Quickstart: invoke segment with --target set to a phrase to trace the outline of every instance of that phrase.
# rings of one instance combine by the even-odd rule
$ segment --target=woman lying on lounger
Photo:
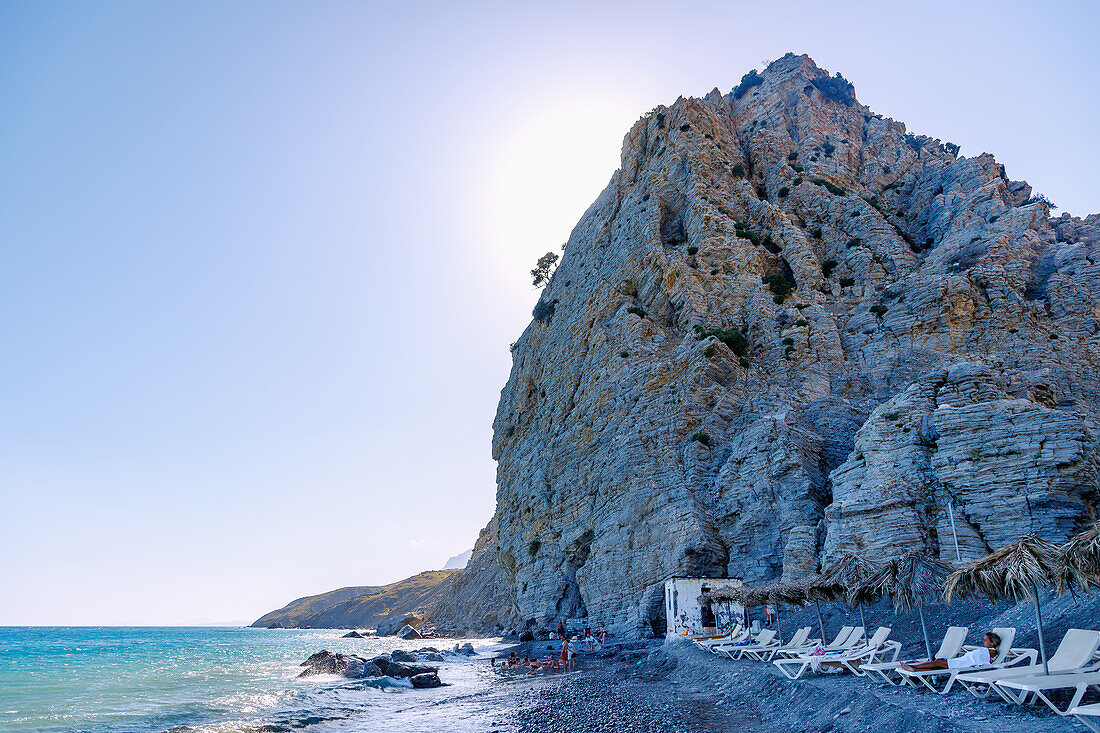
[[[961,656],[950,659],[935,658],[930,661],[910,664],[904,662],[899,666],[908,671],[920,671],[940,669],[953,669],[967,667],[973,667],[989,665],[993,654],[1001,642],[1001,638],[995,632],[987,632],[983,638],[984,646],[973,650]]]

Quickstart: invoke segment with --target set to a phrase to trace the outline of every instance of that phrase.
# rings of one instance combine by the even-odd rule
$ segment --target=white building
[[[730,628],[734,622],[742,618],[744,609],[740,604],[722,601],[712,603],[705,600],[707,594],[721,588],[734,588],[742,586],[741,578],[728,578],[675,577],[666,580],[664,593],[667,636],[692,635],[703,635]]]

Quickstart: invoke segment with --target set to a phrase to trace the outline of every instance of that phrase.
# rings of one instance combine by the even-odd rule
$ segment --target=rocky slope
[[[673,574],[732,575],[754,582],[804,572],[847,550],[884,558],[923,545],[952,562],[956,556],[946,508],[953,503],[960,551],[964,561],[1030,531],[1060,542],[1094,514],[1097,498],[1100,217],[1051,219],[1048,205],[987,154],[964,158],[952,144],[916,135],[857,102],[851,85],[802,56],[787,55],[724,96],[718,90],[656,109],[637,122],[625,138],[620,169],[568,238],[562,260],[514,351],[514,362],[494,423],[493,455],[499,463],[495,542],[470,560],[483,579],[475,589],[464,574],[451,581],[443,616],[472,620],[485,595],[506,595],[518,620],[549,625],[557,617],[583,617],[623,633],[646,633],[662,614],[662,581]]]
[[[280,609],[266,614],[252,624],[253,627],[297,628],[375,628],[386,620],[399,620],[407,614],[431,603],[438,597],[445,582],[459,571],[429,571],[389,585],[373,587],[369,586],[344,588],[295,600]]]

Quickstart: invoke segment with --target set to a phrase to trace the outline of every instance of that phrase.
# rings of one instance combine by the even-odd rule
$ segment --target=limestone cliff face
[[[495,543],[482,549],[519,619],[551,624],[556,617],[582,617],[624,633],[644,633],[661,613],[661,581],[673,574],[732,575],[753,582],[814,569],[838,553],[854,550],[885,558],[922,544],[952,562],[956,557],[946,509],[953,501],[960,551],[965,561],[1032,530],[1060,542],[1096,511],[1100,393],[1100,220],[1053,218],[1025,183],[1011,181],[991,154],[960,158],[956,146],[907,134],[905,126],[859,104],[850,85],[820,69],[808,57],[788,55],[730,93],[680,99],[639,119],[625,138],[620,169],[571,234],[561,262],[518,344],[494,424],[493,456],[499,461]]]

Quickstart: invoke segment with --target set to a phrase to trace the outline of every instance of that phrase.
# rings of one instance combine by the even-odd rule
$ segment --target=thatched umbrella
[[[727,611],[729,611],[729,603],[738,601],[738,592],[742,589],[730,587],[721,587],[701,594],[698,598],[700,604],[708,602],[723,602],[727,604]]]
[[[872,602],[884,596],[889,597],[893,603],[895,611],[900,611],[907,614],[916,608],[920,618],[928,659],[932,660],[932,650],[923,611],[923,604],[941,597],[944,582],[954,569],[951,565],[929,556],[922,550],[912,550],[900,557],[890,561],[862,584],[853,590],[849,597],[858,603]]]
[[[769,604],[778,605],[782,600],[786,584],[778,580],[764,585],[752,587],[743,585],[736,588],[721,589],[709,595],[712,601],[716,598],[728,599],[737,603],[747,609]],[[777,607],[777,632],[781,637],[781,628],[778,624],[779,618]]]
[[[765,585],[756,587],[753,592],[754,596],[759,599],[758,605],[774,605],[776,612],[776,616],[777,636],[782,639],[781,617],[779,611],[780,604],[784,603],[785,594],[789,591],[788,585],[781,580],[776,580]]]
[[[820,607],[820,595],[815,594],[811,591],[819,581],[821,576],[813,574],[785,583],[781,593],[785,602],[791,605],[804,606],[811,602],[815,604],[819,622],[819,629],[823,643],[825,643],[825,636],[823,618]]]
[[[1076,535],[1060,549],[1056,579],[1059,596],[1068,588],[1075,584],[1083,591],[1089,592],[1089,584],[1100,587],[1100,520],[1085,531]]]
[[[808,586],[808,597],[812,600],[835,601],[842,599],[848,601],[851,608],[855,608],[848,595],[849,591],[857,587],[881,568],[881,564],[866,559],[862,556],[854,553],[850,553],[843,556],[823,571],[820,576]],[[862,624],[866,629],[866,624],[862,604],[858,604]]]
[[[951,573],[946,579],[944,593],[945,598],[949,603],[955,597],[972,599],[986,597],[993,603],[1002,598],[1011,599],[1017,602],[1025,598],[1030,598],[1034,604],[1041,654],[1043,659],[1044,673],[1049,673],[1046,655],[1038,588],[1050,583],[1056,579],[1059,567],[1059,546],[1030,534],[1010,544]]]

